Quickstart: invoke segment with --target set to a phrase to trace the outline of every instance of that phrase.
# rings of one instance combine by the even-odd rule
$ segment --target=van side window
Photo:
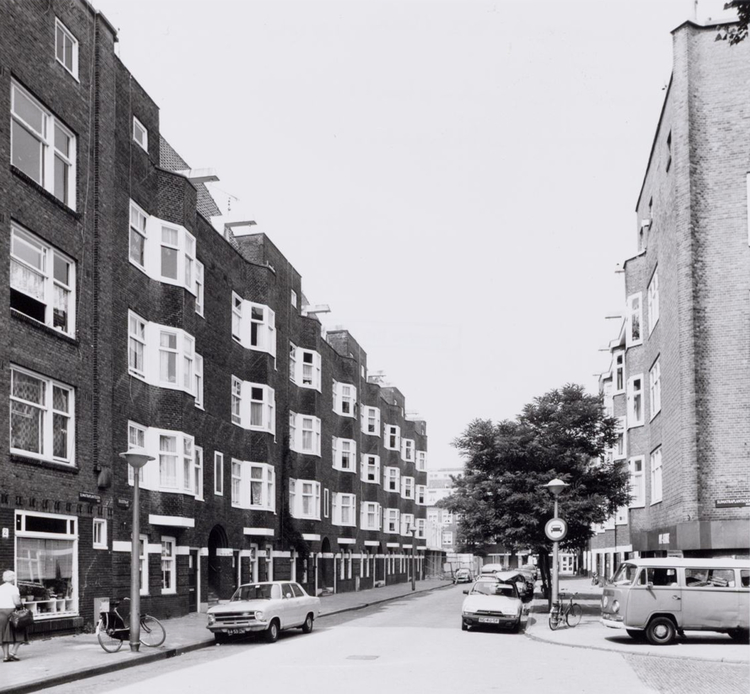
[[[677,573],[675,568],[647,568],[647,583],[654,586],[670,586],[677,585]]]
[[[746,588],[750,587],[750,570],[742,569],[741,572],[741,583],[742,587]]]
[[[689,587],[735,587],[735,581],[734,570],[730,569],[686,569],[686,585]]]

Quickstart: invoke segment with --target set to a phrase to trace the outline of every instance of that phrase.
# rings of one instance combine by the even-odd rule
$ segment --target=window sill
[[[26,323],[47,334],[61,339],[74,346],[79,347],[80,343],[78,339],[51,327],[46,324],[31,317],[18,310],[11,307],[11,317],[16,320]]]
[[[37,182],[15,166],[11,164],[11,172],[23,181],[33,187],[37,191],[58,207],[66,212],[79,221],[82,219],[82,214],[78,212],[60,200]]]
[[[654,506],[658,504],[662,503],[663,499],[659,499],[655,501],[651,501],[650,506]]]
[[[73,474],[77,474],[81,471],[76,465],[42,458],[38,458],[11,451],[9,458],[10,462],[16,463],[33,465],[37,467],[41,467],[53,470],[63,471],[67,471]]]

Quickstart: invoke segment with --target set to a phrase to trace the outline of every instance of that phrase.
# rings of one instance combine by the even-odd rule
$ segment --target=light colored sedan
[[[211,607],[208,611],[208,622],[207,627],[214,635],[217,643],[232,636],[255,632],[263,632],[267,641],[275,642],[282,630],[293,628],[301,628],[304,633],[311,633],[314,621],[320,614],[320,599],[309,595],[298,583],[289,581],[273,581],[243,584],[236,591],[229,602]]]
[[[502,582],[490,577],[482,577],[468,590],[463,591],[467,596],[464,600],[462,607],[462,630],[468,631],[473,627],[484,627],[507,628],[517,632],[521,626],[522,602],[519,597],[516,585],[512,582]]]

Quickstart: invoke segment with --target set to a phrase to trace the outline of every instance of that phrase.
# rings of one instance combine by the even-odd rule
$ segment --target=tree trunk
[[[543,596],[548,600],[548,607],[551,607],[551,570],[548,551],[544,548],[537,552],[542,583],[542,590]]]

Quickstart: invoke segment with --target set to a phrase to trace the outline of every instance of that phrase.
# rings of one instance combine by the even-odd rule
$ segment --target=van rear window
[[[685,579],[687,587],[717,587],[721,588],[730,587],[735,587],[735,579],[734,570],[730,569],[707,569],[706,568],[685,569]]]

